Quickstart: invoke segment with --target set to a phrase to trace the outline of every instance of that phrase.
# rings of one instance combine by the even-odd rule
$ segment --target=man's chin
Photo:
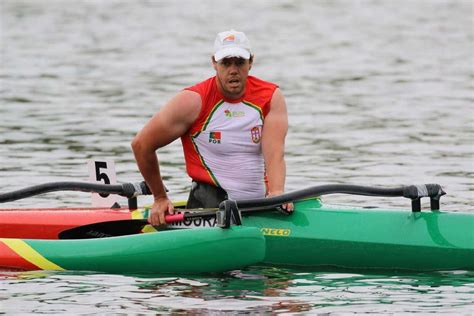
[[[238,86],[240,87],[228,87],[227,92],[232,95],[237,96],[239,96],[242,92],[243,91],[242,87]]]

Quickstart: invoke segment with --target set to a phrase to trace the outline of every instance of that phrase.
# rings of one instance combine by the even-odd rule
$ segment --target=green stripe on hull
[[[265,251],[265,241],[259,230],[255,228],[239,227],[228,229],[213,228],[198,230],[167,231],[129,236],[95,239],[73,240],[26,240],[27,243],[46,258],[67,270],[75,270],[98,271],[112,273],[183,273],[188,274],[227,271],[258,263],[263,259]]]

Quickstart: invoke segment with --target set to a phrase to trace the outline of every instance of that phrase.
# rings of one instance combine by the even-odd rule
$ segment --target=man
[[[165,224],[165,213],[174,214],[172,201],[167,196],[160,173],[156,150],[181,137],[185,157],[187,173],[194,180],[187,207],[215,207],[223,200],[229,198],[235,200],[275,196],[284,193],[286,170],[284,155],[284,146],[288,125],[287,112],[285,100],[277,85],[249,76],[253,61],[250,44],[244,33],[233,30],[217,34],[214,46],[216,52],[212,57],[212,64],[216,72],[216,76],[183,90],[174,97],[157,113],[149,121],[133,140],[132,147],[139,169],[153,194],[154,200],[149,219],[152,225]],[[289,204],[286,209],[292,211],[293,205]]]

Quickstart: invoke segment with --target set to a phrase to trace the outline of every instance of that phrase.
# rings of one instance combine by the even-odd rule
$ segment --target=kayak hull
[[[94,239],[64,240],[23,239],[0,238],[0,266],[7,269],[36,270],[70,270],[97,271],[109,273],[140,273],[167,274],[171,273],[188,274],[218,272],[236,269],[261,262],[265,253],[265,239],[257,228],[241,227],[232,227],[228,229],[215,228],[192,230],[166,231],[158,233],[142,234],[127,236]]]
[[[261,263],[278,266],[295,266],[316,269],[327,266],[354,269],[379,269],[425,271],[466,269],[474,271],[474,213],[434,211],[413,212],[409,210],[393,210],[377,208],[359,208],[344,206],[323,205],[318,198],[295,202],[295,211],[289,216],[276,212],[262,212],[245,215],[242,220],[244,227],[257,229],[265,240],[265,249]],[[67,215],[66,210],[28,211],[29,225],[16,223],[16,230],[7,230],[8,225],[13,225],[19,211],[0,212],[0,237],[31,238],[49,238],[56,239],[60,229],[56,222],[61,220],[69,228],[94,222],[147,217],[147,209],[132,212],[124,211],[85,210],[77,211],[76,217]],[[169,226],[170,230],[151,235],[161,235],[169,232],[188,231],[192,233],[197,230],[177,229],[215,225],[215,220],[197,218]],[[36,219],[42,217],[43,223],[41,228],[34,224]],[[127,236],[122,239],[135,238],[149,234],[139,234],[139,236]],[[154,231],[148,225],[145,231]],[[4,235],[4,231],[9,231],[9,236]],[[234,255],[241,252],[233,252],[230,256]],[[76,268],[94,268],[89,266]],[[190,257],[191,262],[197,258]]]

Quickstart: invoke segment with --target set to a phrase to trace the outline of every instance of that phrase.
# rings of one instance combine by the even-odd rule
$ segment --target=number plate
[[[117,183],[116,179],[115,166],[114,162],[111,160],[92,160],[88,162],[89,174],[89,181],[94,183],[109,184],[115,184]],[[116,203],[118,199],[118,195],[100,194],[96,193],[92,193],[91,201],[93,207],[110,207]]]

